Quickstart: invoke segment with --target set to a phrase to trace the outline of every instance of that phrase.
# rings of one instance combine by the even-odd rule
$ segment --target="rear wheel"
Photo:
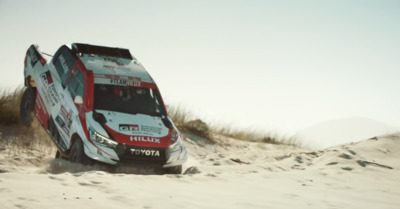
[[[55,157],[55,159],[57,159],[61,158],[61,154],[60,151],[57,150]]]
[[[48,122],[48,130],[52,138],[55,138],[57,133],[55,125],[53,120],[51,116],[50,117],[50,118]]]
[[[79,163],[85,165],[91,165],[93,164],[93,160],[87,156],[84,152],[84,149],[82,140],[79,138],[77,138],[72,146],[69,156],[69,161],[76,163]]]
[[[30,126],[32,123],[34,115],[34,113],[33,115],[35,103],[36,93],[36,89],[32,87],[28,87],[24,92],[21,99],[20,108],[20,117],[23,124],[23,125],[28,126]]]
[[[182,172],[182,165],[177,166],[171,167],[165,169],[165,173],[168,174],[181,174]]]

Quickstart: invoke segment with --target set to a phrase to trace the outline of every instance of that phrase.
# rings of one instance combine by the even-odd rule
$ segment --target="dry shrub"
[[[237,139],[245,141],[257,142],[261,142],[273,144],[280,144],[276,137],[269,133],[262,133],[259,131],[252,130],[248,129],[234,129],[230,127],[224,126],[217,128],[214,129],[213,132],[226,136]]]
[[[46,150],[54,147],[50,138],[37,121],[35,119],[31,127],[27,127],[23,126],[20,120],[20,116],[19,111],[20,107],[20,103],[25,87],[18,87],[12,91],[4,89],[0,90],[0,147],[8,147],[8,151],[12,154],[17,154],[23,150],[30,150],[35,149]]]
[[[211,142],[213,142],[209,140],[211,139],[210,134],[210,129],[206,123],[199,119],[194,119],[193,115],[185,108],[180,105],[176,106],[167,106],[168,108],[168,114],[174,122],[176,126],[182,133],[186,134],[195,135],[205,139]]]
[[[213,143],[219,143],[214,141],[211,136],[211,133],[213,133],[245,141],[258,142],[273,144],[282,144],[294,146],[301,146],[301,145],[295,136],[287,136],[276,134],[271,132],[255,130],[247,129],[241,129],[233,128],[233,125],[214,125],[216,124],[210,125],[206,124],[205,122],[199,119],[194,119],[193,115],[186,109],[179,105],[177,106],[169,106],[168,112],[178,129],[185,133],[193,134],[207,139]]]
[[[4,147],[8,147],[9,152],[12,154],[17,154],[23,150],[37,150],[46,151],[51,150],[53,151],[55,147],[54,144],[48,135],[41,126],[35,119],[33,123],[30,128],[21,125],[17,125],[7,126],[0,125],[0,146]]]
[[[174,122],[174,123],[178,128],[179,129],[185,125],[192,117],[188,110],[183,107],[179,105],[177,106],[167,106],[168,115],[171,117]]]
[[[210,138],[210,130],[207,124],[201,120],[199,119],[194,120],[188,121],[182,128],[184,129],[181,131],[185,131],[205,138],[208,139]]]
[[[14,91],[5,90],[5,89],[0,90],[0,124],[8,126],[11,125],[19,124],[20,123],[19,110],[21,98],[25,88],[21,87],[17,87]]]
[[[271,144],[281,144],[293,146],[300,147],[302,146],[296,136],[292,136],[282,135],[269,131],[256,130],[250,129],[233,129],[232,126],[217,126],[219,127],[213,129],[212,132],[240,140],[254,142],[261,142]]]

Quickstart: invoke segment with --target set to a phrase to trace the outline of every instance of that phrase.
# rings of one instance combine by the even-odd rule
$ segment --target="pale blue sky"
[[[367,117],[395,126],[400,126],[400,58],[400,1],[337,0],[333,1],[175,1],[26,1],[0,0],[0,87],[14,87],[22,84],[23,60],[27,49],[31,43],[39,44],[41,51],[53,54],[60,45],[78,42],[127,48],[145,67],[157,82],[165,101],[169,104],[181,104],[206,121],[217,121],[221,123],[232,123],[241,127],[263,129],[292,134],[297,131],[322,121],[357,116]]]

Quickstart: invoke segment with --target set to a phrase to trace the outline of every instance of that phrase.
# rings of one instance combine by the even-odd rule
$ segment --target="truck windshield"
[[[155,116],[161,116],[166,115],[162,104],[160,98],[160,96],[156,90],[149,88],[134,87],[128,86],[123,86],[100,84],[94,84],[94,109],[112,111],[130,114],[143,114]]]

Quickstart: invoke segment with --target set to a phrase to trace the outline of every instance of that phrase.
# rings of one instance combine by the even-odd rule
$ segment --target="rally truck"
[[[187,159],[187,151],[180,133],[167,113],[161,94],[155,82],[142,65],[133,57],[128,49],[101,46],[78,43],[74,43],[68,46],[64,45],[60,47],[48,62],[44,56],[49,55],[39,51],[37,45],[31,45],[27,51],[24,63],[24,80],[25,90],[21,100],[20,113],[22,124],[30,126],[35,116],[42,127],[46,130],[57,147],[56,157],[66,159],[73,162],[88,165],[98,162],[115,166],[124,165],[144,165],[157,167],[162,169],[164,173],[178,174],[182,173],[182,165]]]

